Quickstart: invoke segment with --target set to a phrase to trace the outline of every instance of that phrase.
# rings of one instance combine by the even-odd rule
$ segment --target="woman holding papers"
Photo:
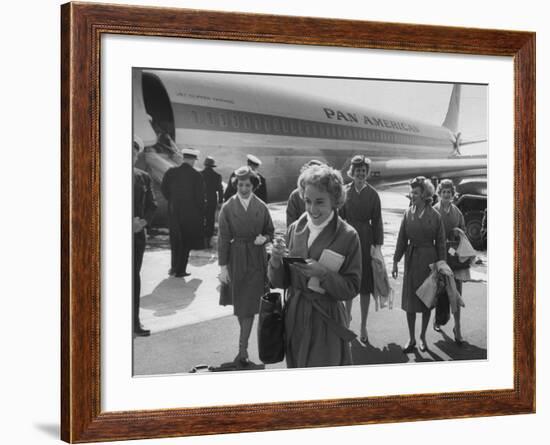
[[[303,367],[335,366],[352,364],[350,342],[356,335],[347,328],[347,316],[342,302],[354,298],[359,291],[361,278],[361,255],[358,235],[355,230],[338,216],[338,210],[345,201],[345,190],[341,174],[327,165],[307,167],[298,178],[298,186],[307,211],[289,227],[287,234],[288,250],[285,241],[277,239],[274,244],[268,268],[268,275],[273,287],[288,288],[288,298],[285,319],[286,349],[286,359],[288,368]],[[305,264],[292,263],[287,268],[283,266],[283,256],[305,258]]]
[[[443,179],[438,186],[437,193],[440,199],[438,203],[433,207],[441,216],[445,231],[447,242],[452,243],[458,241],[459,237],[457,229],[465,230],[465,223],[463,215],[459,208],[452,203],[452,201],[456,193],[454,183],[449,179]],[[453,313],[455,325],[453,330],[456,343],[460,346],[463,342],[460,320],[460,305],[456,305],[456,311]],[[455,278],[456,287],[459,294],[462,295],[462,282]],[[441,333],[441,328],[434,321],[434,329]],[[453,270],[452,264],[450,264]]]
[[[346,186],[346,201],[339,214],[357,231],[361,242],[362,262],[362,277],[360,291],[361,322],[360,327],[360,340],[364,343],[368,343],[368,337],[366,325],[371,295],[374,290],[373,271],[372,267],[371,248],[380,249],[383,242],[383,227],[380,198],[377,192],[367,181],[371,160],[361,155],[357,155],[352,158],[348,174],[354,181]],[[349,323],[351,319],[352,300],[347,300],[346,305]]]
[[[259,184],[259,179],[250,167],[244,166],[235,171],[234,183],[237,193],[225,202],[220,212],[219,219],[219,231],[218,250],[220,270],[220,280],[224,285],[220,301],[222,305],[230,304],[234,305],[234,313],[238,318],[240,328],[239,347],[239,352],[234,361],[238,366],[245,366],[249,365],[248,354],[248,343],[255,315],[259,312],[259,304],[261,296],[267,291],[267,256],[264,245],[273,239],[274,228],[270,214],[267,207],[263,201],[256,197],[253,191]]]
[[[409,182],[411,205],[405,212],[400,228],[396,245],[392,274],[394,280],[398,275],[398,263],[405,254],[405,264],[402,288],[402,308],[407,314],[407,321],[409,333],[409,341],[402,351],[405,353],[413,352],[416,346],[415,331],[416,313],[422,313],[422,325],[420,337],[420,350],[424,352],[427,348],[425,336],[431,313],[431,309],[426,306],[418,297],[416,292],[430,274],[430,264],[446,259],[444,226],[440,215],[431,205],[434,188],[430,180],[420,175]]]

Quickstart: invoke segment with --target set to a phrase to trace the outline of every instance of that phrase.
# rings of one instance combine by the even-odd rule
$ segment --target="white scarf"
[[[318,225],[313,224],[310,219],[308,214],[307,226],[309,230],[310,234],[309,235],[307,244],[309,249],[315,240],[323,230],[331,221],[334,217],[334,211],[332,211],[331,215],[322,223]]]
[[[237,196],[243,206],[246,212],[249,205],[252,196],[252,192],[247,199],[242,198],[237,192]]]

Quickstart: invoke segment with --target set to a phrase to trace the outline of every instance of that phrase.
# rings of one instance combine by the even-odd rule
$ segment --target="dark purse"
[[[435,314],[435,324],[440,326],[444,326],[448,322],[450,318],[450,304],[444,281],[444,279],[438,279],[438,291],[436,296],[437,298]]]
[[[266,364],[278,363],[284,359],[285,351],[284,324],[284,311],[282,297],[279,292],[268,292],[261,297],[260,303],[258,327],[258,341],[259,357],[262,362]]]

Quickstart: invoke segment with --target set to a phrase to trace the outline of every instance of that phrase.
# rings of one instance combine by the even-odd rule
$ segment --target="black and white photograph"
[[[132,71],[132,146],[133,204],[133,294],[127,310],[132,311],[133,376],[281,370],[292,368],[383,365],[428,362],[487,360],[487,218],[488,84],[434,82],[421,79],[400,80],[181,70],[137,66]]]

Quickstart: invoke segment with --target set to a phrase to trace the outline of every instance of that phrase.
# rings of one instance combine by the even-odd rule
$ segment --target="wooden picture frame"
[[[299,428],[529,413],[535,412],[535,34],[528,32],[460,28],[327,19],[95,4],[68,3],[62,6],[61,33],[62,86],[61,91],[62,128],[61,191],[62,208],[61,281],[62,374],[61,379],[61,437],[70,443],[289,429]],[[101,36],[105,34],[154,36],[362,48],[505,56],[513,57],[515,106],[514,255],[514,370],[513,389],[324,400],[125,412],[102,412],[100,400],[100,308],[101,304],[100,249],[100,78]]]

